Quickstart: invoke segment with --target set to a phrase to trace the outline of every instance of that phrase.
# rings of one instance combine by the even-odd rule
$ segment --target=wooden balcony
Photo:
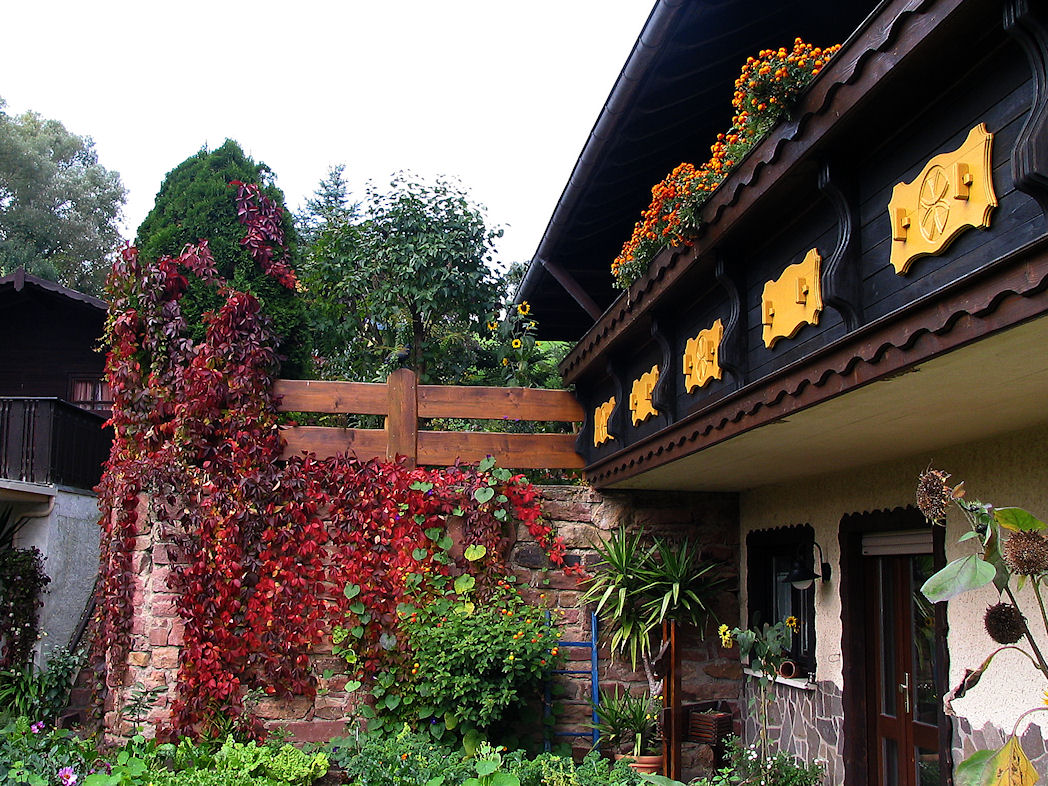
[[[91,489],[99,482],[112,440],[111,429],[103,428],[104,416],[77,407],[57,398],[22,398],[0,397],[0,479],[25,483]]]

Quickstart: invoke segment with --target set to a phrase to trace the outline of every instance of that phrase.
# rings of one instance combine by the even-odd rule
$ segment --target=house
[[[99,540],[97,500],[92,488],[98,483],[111,441],[111,433],[104,425],[110,404],[107,386],[103,379],[104,357],[97,348],[103,335],[107,307],[103,301],[18,270],[0,279],[0,329],[5,339],[0,345],[0,507],[11,509],[15,518],[28,518],[13,544],[19,548],[37,547],[45,557],[44,568],[50,579],[40,613],[43,658],[53,646],[70,644],[81,625],[97,573]]]
[[[992,586],[933,607],[918,591],[925,578],[949,560],[973,552],[960,519],[932,529],[914,506],[916,479],[930,464],[952,473],[975,497],[1048,515],[1048,69],[1048,15],[1044,4],[1026,0],[899,0],[811,3],[777,0],[659,1],[648,18],[563,191],[517,296],[531,302],[545,336],[575,342],[561,369],[588,414],[578,442],[589,481],[599,490],[705,491],[737,495],[742,619],[799,617],[802,632],[794,639],[795,677],[778,681],[774,722],[783,748],[827,765],[829,783],[951,783],[955,767],[975,748],[999,747],[1023,710],[1043,705],[1045,681],[1020,654],[1007,652],[948,716],[940,698],[995,648],[983,626],[984,611],[999,599]],[[664,250],[628,292],[615,292],[608,268],[648,201],[651,186],[681,161],[702,162],[717,133],[729,125],[732,84],[748,54],[789,44],[798,36],[817,45],[844,44],[787,116],[741,161],[701,210],[701,229],[693,247]],[[1048,722],[1035,713],[1018,726],[1023,745],[1040,773],[1048,768]],[[796,566],[818,575],[806,589],[785,582]],[[700,365],[717,373],[688,377]]]

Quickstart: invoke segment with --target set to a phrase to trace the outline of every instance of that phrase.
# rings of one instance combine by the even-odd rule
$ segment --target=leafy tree
[[[404,173],[397,173],[386,192],[369,183],[360,221],[343,216],[323,227],[312,244],[303,271],[318,339],[318,352],[329,360],[326,375],[379,380],[400,362],[416,370],[423,382],[457,382],[475,363],[485,319],[496,309],[501,286],[490,266],[494,241],[502,232],[488,228],[482,208],[474,204],[459,185],[442,178],[430,185]]]
[[[6,274],[23,265],[31,273],[92,294],[100,294],[109,268],[108,256],[120,245],[119,223],[126,193],[117,173],[103,168],[98,162],[92,139],[71,133],[60,121],[45,119],[32,111],[13,118],[2,111],[6,103],[0,98],[0,273]]]
[[[185,245],[207,239],[219,274],[238,289],[249,291],[260,299],[281,340],[279,350],[285,358],[281,373],[285,376],[299,376],[306,365],[310,345],[304,308],[298,296],[259,268],[241,243],[246,231],[238,218],[233,181],[259,184],[264,194],[275,201],[283,210],[281,221],[285,237],[290,240],[287,261],[294,268],[297,255],[291,215],[284,207],[283,193],[275,186],[275,176],[268,166],[246,155],[237,142],[228,139],[213,152],[203,148],[169,172],[162,183],[153,208],[138,228],[136,244],[143,258],[156,259],[164,255],[177,256]],[[190,276],[189,286],[181,302],[183,311],[197,341],[203,338],[204,325],[200,317],[205,312],[220,307],[222,300],[216,289]]]
[[[320,182],[312,197],[306,200],[306,206],[296,214],[295,221],[296,228],[304,242],[309,243],[313,242],[324,228],[337,222],[350,221],[356,217],[360,205],[349,200],[347,183],[344,177],[344,165],[340,164],[329,167],[327,175]]]

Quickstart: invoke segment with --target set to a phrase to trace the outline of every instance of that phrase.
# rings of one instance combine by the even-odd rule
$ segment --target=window
[[[814,565],[813,549],[814,532],[811,526],[805,525],[750,532],[747,538],[747,581],[749,626],[773,623],[793,615],[799,622],[799,631],[793,636],[790,658],[798,665],[801,675],[815,671],[815,616],[814,609],[815,585],[804,590],[796,589],[785,579],[799,561],[800,566],[811,569]]]
[[[75,377],[70,380],[70,403],[81,408],[96,412],[107,413],[112,409],[112,396],[108,383],[104,380],[93,377]]]

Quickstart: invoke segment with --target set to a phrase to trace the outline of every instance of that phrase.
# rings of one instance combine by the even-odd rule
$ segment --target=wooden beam
[[[354,455],[361,461],[377,458],[385,459],[387,447],[386,434],[384,430],[374,429],[351,429],[305,426],[297,426],[281,429],[281,435],[286,442],[283,458],[299,455],[304,451],[313,453],[319,458],[325,458],[340,454]]]
[[[569,391],[519,388],[433,386],[425,385],[418,388],[418,415],[424,418],[443,417],[481,419],[503,419],[570,422],[584,420],[585,414],[581,406]]]
[[[402,368],[393,372],[387,379],[388,399],[388,415],[385,422],[385,428],[387,435],[387,459],[391,461],[401,455],[406,457],[408,466],[418,466],[418,416],[417,377],[411,369]]]
[[[577,469],[584,466],[583,458],[574,451],[575,434],[516,434],[512,433],[423,431],[418,434],[418,463],[424,465],[453,465],[457,460],[466,463],[475,463],[490,455],[494,456],[500,466],[515,469],[538,468]]]
[[[274,383],[274,393],[282,398],[278,410],[285,412],[314,412],[332,414],[367,414],[386,415],[388,411],[387,385],[383,383],[369,383],[334,381],[279,379]]]

